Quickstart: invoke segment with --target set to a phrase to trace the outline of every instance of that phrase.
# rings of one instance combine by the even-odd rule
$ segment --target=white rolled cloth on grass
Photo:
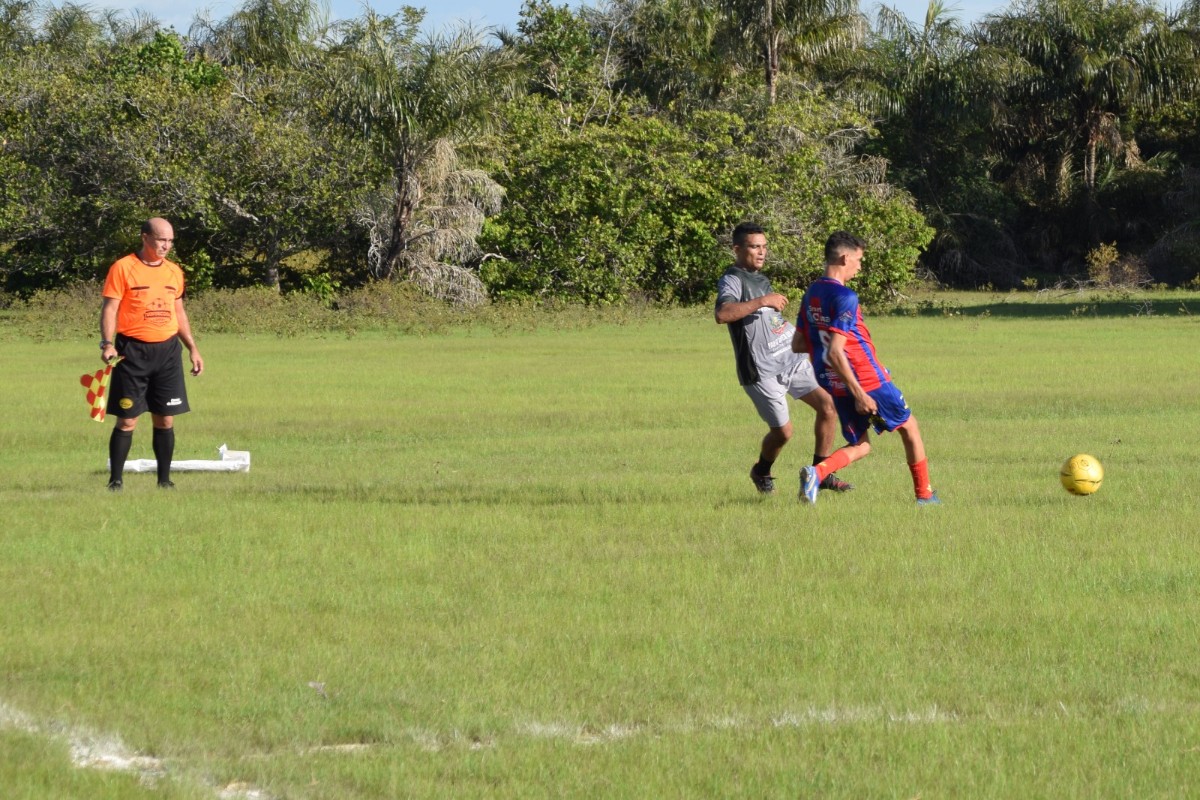
[[[218,449],[220,460],[172,460],[171,471],[249,472],[251,459],[249,451],[229,450],[226,444],[222,444]],[[157,459],[131,459],[126,461],[125,471],[133,473],[155,472],[157,468]]]

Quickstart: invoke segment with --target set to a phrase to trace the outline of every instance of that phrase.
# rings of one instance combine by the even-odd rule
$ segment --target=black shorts
[[[145,342],[118,334],[115,338],[114,346],[123,359],[113,370],[108,396],[107,412],[121,418],[135,418],[147,411],[164,416],[178,415],[189,411],[182,360],[182,346],[177,336],[162,342]]]

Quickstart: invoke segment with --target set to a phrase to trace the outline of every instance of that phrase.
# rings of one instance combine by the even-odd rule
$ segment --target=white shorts
[[[796,361],[793,368],[790,372],[761,379],[758,383],[744,386],[744,389],[753,402],[760,417],[772,428],[783,428],[790,420],[789,410],[786,397],[790,395],[798,400],[819,388],[809,359],[806,355]]]

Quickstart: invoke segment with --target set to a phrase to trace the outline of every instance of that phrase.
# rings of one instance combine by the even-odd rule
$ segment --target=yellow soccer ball
[[[1089,495],[1094,493],[1100,488],[1104,475],[1104,470],[1098,459],[1088,454],[1076,454],[1065,461],[1060,470],[1060,479],[1063,486],[1068,492],[1077,495]]]

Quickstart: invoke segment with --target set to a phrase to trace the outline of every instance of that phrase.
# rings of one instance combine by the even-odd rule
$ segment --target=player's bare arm
[[[177,298],[175,302],[175,311],[178,322],[178,335],[183,344],[188,348],[190,360],[192,366],[191,373],[195,377],[203,373],[204,363],[199,350],[194,340],[190,327],[190,322],[183,305],[182,298]]]
[[[106,362],[117,356],[117,352],[113,343],[115,336],[119,303],[118,299],[103,297],[100,321],[101,342],[106,343],[101,346],[100,357]]]
[[[861,413],[869,415],[877,413],[878,408],[876,402],[862,387],[856,377],[845,353],[846,339],[844,335],[831,330],[826,355],[829,366],[838,374],[855,400],[856,409]]]
[[[782,311],[787,307],[788,299],[784,295],[777,293],[769,293],[769,294],[742,302],[725,303],[717,307],[715,314],[717,324],[726,324],[740,320],[764,307],[770,307],[778,311]]]
[[[808,352],[807,340],[805,338],[801,327],[796,327],[791,344],[791,350],[796,353],[804,353]]]

